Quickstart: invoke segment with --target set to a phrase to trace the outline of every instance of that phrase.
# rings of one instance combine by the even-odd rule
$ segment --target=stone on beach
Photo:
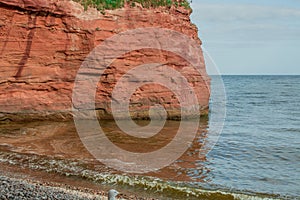
[[[109,189],[108,196],[108,200],[115,200],[117,195],[119,194],[119,192],[113,189],[111,189],[110,191]]]

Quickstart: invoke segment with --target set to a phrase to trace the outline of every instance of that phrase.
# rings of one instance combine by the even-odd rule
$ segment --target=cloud
[[[267,6],[263,6],[247,4],[227,4],[205,3],[201,3],[197,2],[192,4],[193,9],[194,11],[193,15],[199,15],[207,20],[214,21],[236,21],[243,20],[241,21],[270,20],[281,20],[293,18],[298,18],[300,21],[300,9],[288,8],[289,7]]]
[[[231,4],[201,3],[197,2],[192,4],[193,9],[192,20],[198,25],[200,32],[204,37],[208,36],[210,38],[219,39],[223,40],[225,37],[229,39],[252,40],[300,40],[300,9],[275,6],[263,6],[248,4]]]
[[[195,23],[199,29],[199,34],[204,46],[211,54],[213,58],[219,64],[221,72],[232,74],[254,74],[279,73],[300,74],[300,68],[294,68],[299,65],[300,61],[299,53],[300,49],[300,1],[287,0],[279,2],[279,0],[252,0],[250,5],[248,0],[229,0],[225,2],[220,0],[194,0],[192,4],[193,11],[192,18],[193,23]]]

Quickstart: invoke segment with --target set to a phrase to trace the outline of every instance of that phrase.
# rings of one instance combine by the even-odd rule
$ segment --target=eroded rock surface
[[[184,34],[194,39],[201,45],[196,28],[189,20],[190,11],[183,8],[146,8],[126,6],[120,9],[102,12],[92,9],[85,11],[81,5],[71,1],[49,0],[0,0],[0,121],[35,120],[48,119],[53,120],[70,119],[72,115],[72,92],[75,78],[79,68],[89,53],[106,39],[116,34],[129,30],[146,27],[159,27],[174,30]],[[205,65],[202,52],[199,53],[201,60],[199,67],[201,74],[191,67],[189,63],[181,57],[171,52],[152,49],[143,49],[130,52],[116,59],[104,72],[98,85],[95,105],[100,118],[112,118],[111,109],[112,92],[119,78],[129,70],[139,65],[147,63],[162,63],[178,71],[185,76],[198,98],[201,112],[206,113],[208,108],[209,94],[209,79],[205,71]],[[130,100],[130,110],[133,118],[147,118],[149,107],[156,104],[162,104],[167,111],[169,118],[180,118],[180,105],[174,93],[159,84],[147,84],[137,89]]]

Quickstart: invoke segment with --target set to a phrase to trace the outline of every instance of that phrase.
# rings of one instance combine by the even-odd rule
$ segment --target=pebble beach
[[[0,200],[66,200],[107,200],[107,196],[108,188],[101,187],[103,186],[80,185],[75,179],[70,182],[58,181],[57,177],[53,173],[53,178],[51,181],[51,176],[47,178],[43,179],[37,178],[33,175],[29,176],[22,171],[17,168],[10,166],[0,164],[0,165],[5,171],[0,170]],[[131,193],[127,191],[119,191],[120,193],[117,197],[118,200],[157,200],[154,198],[144,197],[144,196]],[[115,187],[112,186],[108,189],[113,189]],[[41,175],[41,172],[37,172],[37,174]],[[29,172],[26,168],[25,171]],[[63,179],[65,180],[69,178]]]
[[[63,199],[70,200],[68,199],[79,200],[100,200],[107,198],[100,194],[91,194],[81,191],[74,190],[61,187],[55,187],[48,185],[45,183],[37,182],[33,182],[29,180],[23,180],[9,177],[0,175],[0,199],[6,200],[26,200],[30,199],[34,200],[34,199],[38,200],[43,199],[52,200]]]

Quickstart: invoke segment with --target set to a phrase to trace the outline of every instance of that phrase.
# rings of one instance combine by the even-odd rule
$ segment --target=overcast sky
[[[193,0],[192,5],[193,10],[192,19],[199,29],[199,36],[203,42],[203,46],[209,53],[217,65],[222,74],[300,74],[300,0],[202,0]]]

